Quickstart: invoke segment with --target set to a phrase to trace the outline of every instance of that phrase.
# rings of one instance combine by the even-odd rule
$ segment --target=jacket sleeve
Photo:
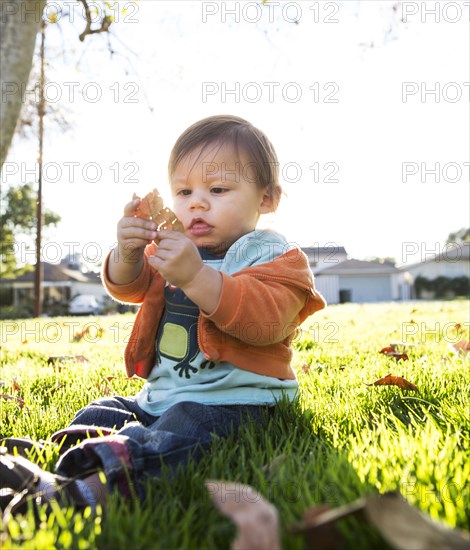
[[[248,344],[262,346],[283,341],[294,333],[303,320],[301,314],[311,297],[310,292],[303,288],[274,280],[261,280],[247,274],[240,274],[233,276],[222,273],[223,280],[221,295],[215,310],[209,315],[203,315],[215,324],[218,329]]]
[[[139,304],[143,302],[146,294],[150,286],[153,276],[161,276],[151,268],[147,260],[147,256],[155,250],[150,244],[145,251],[143,268],[137,278],[127,284],[115,284],[109,279],[108,272],[108,268],[111,257],[114,251],[110,251],[104,263],[102,273],[102,281],[108,293],[116,300],[123,303]]]

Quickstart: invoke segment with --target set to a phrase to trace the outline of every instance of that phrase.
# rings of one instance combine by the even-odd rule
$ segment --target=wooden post
[[[41,22],[41,43],[40,52],[41,64],[39,90],[38,117],[39,121],[39,141],[38,170],[38,186],[36,211],[37,223],[36,246],[36,258],[34,286],[34,313],[35,317],[39,317],[42,313],[43,299],[43,290],[42,286],[43,276],[43,264],[41,260],[42,228],[43,223],[42,202],[42,178],[43,156],[43,143],[44,125],[45,103],[44,89],[45,83],[45,31],[46,25],[44,19]]]

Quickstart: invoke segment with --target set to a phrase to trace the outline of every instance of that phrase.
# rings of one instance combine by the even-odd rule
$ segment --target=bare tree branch
[[[83,4],[85,12],[86,22],[86,27],[84,31],[79,35],[79,39],[82,43],[87,35],[96,34],[108,31],[112,23],[112,17],[108,15],[104,15],[101,22],[101,27],[97,29],[91,29],[92,22],[91,11],[89,6],[87,0],[78,0]]]

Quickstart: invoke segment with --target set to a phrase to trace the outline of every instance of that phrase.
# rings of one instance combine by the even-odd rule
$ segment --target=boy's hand
[[[163,277],[171,284],[183,290],[187,297],[199,306],[201,310],[207,314],[212,314],[219,302],[222,286],[222,277],[220,272],[204,264],[194,243],[180,232],[163,230],[158,232],[157,238],[159,242],[157,251],[153,257],[148,257],[149,264],[160,272]]]
[[[150,265],[159,271],[164,278],[171,284],[179,288],[183,289],[191,283],[199,272],[204,266],[198,250],[192,241],[180,232],[165,230],[159,230],[157,236],[158,248],[154,256],[147,257]]]
[[[156,226],[154,222],[136,217],[134,216],[141,199],[134,199],[125,206],[124,211],[124,215],[117,224],[117,235],[119,252],[121,257],[128,260],[134,259],[136,261],[142,258],[145,247],[150,242],[157,236]]]

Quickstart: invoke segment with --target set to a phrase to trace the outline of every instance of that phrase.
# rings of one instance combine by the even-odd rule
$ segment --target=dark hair
[[[230,115],[217,115],[202,119],[188,127],[178,138],[170,154],[168,169],[170,180],[173,175],[177,165],[188,155],[197,149],[201,148],[201,154],[209,147],[213,145],[223,146],[227,145],[232,146],[239,157],[242,152],[248,155],[255,173],[254,179],[259,188],[266,189],[273,203],[273,210],[277,209],[282,191],[279,181],[279,163],[273,146],[265,134],[249,122],[239,117]]]

